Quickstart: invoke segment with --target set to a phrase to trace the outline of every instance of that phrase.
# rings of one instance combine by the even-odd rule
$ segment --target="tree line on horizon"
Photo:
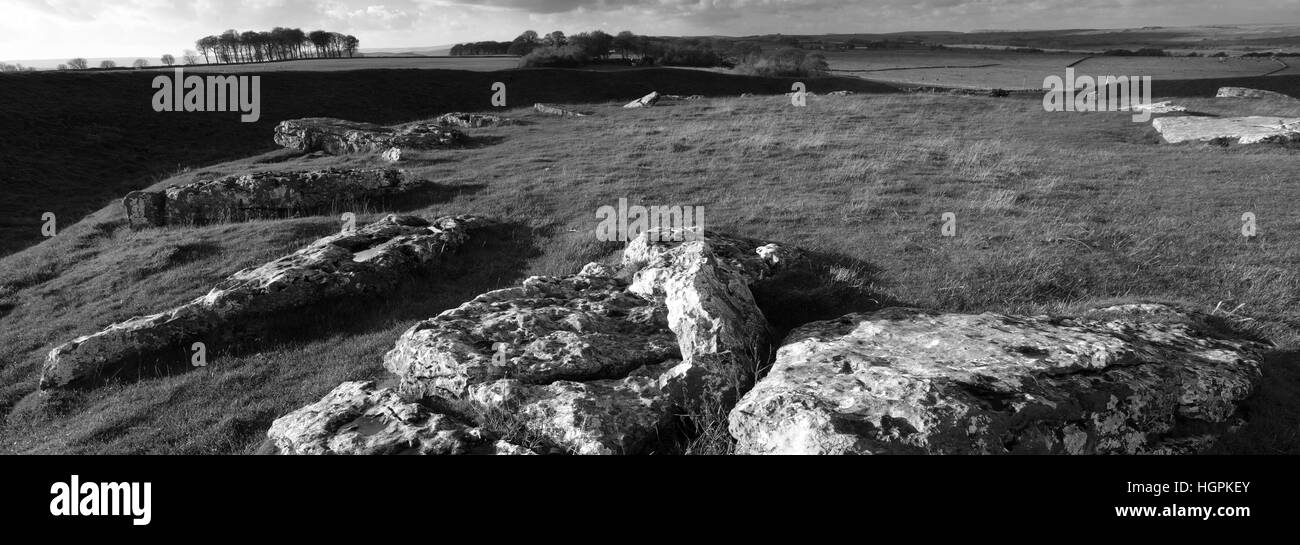
[[[742,56],[758,46],[747,48],[751,44],[712,39],[653,37],[637,35],[626,30],[614,35],[598,30],[568,36],[558,29],[543,36],[532,30],[527,30],[510,42],[485,41],[456,44],[450,49],[451,56],[474,55],[514,55],[525,57],[532,55],[565,58],[581,63],[597,60],[606,60],[615,53],[625,60],[640,59],[669,60],[691,65],[714,65],[723,61],[723,53],[737,53]]]
[[[195,44],[198,52],[186,49],[181,58],[187,66],[197,64],[200,53],[206,64],[223,64],[291,60],[309,58],[330,58],[353,57],[359,47],[359,40],[354,36],[320,30],[307,32],[294,28],[277,27],[270,31],[238,31],[232,28],[219,35],[210,35],[197,40]],[[87,59],[78,57],[58,66],[58,70],[81,70],[90,68]],[[176,57],[169,53],[161,56],[159,60],[163,65],[172,66],[177,62]],[[149,67],[148,59],[139,58],[132,63],[133,68]],[[98,68],[105,69],[117,68],[117,64],[111,60],[103,60]],[[0,71],[7,71],[4,66],[0,64]]]
[[[568,36],[557,30],[543,36],[529,29],[510,42],[487,41],[456,44],[451,51],[452,56],[503,54],[522,56],[521,65],[527,67],[579,67],[592,63],[607,62],[616,54],[623,62],[644,66],[726,67],[747,75],[790,77],[817,77],[827,75],[829,68],[824,56],[779,42],[775,51],[765,51],[759,41],[740,39],[660,37],[641,36],[625,30],[614,35],[598,30]]]
[[[326,58],[353,57],[359,47],[359,41],[355,36],[321,30],[306,32],[297,28],[277,27],[270,31],[248,31],[242,32],[232,29],[218,35],[205,36],[194,43],[208,64],[214,61],[221,64],[290,60],[306,58]]]

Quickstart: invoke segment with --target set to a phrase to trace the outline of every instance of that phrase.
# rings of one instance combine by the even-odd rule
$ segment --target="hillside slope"
[[[283,119],[322,116],[381,123],[412,121],[452,111],[490,109],[491,85],[497,81],[507,84],[509,105],[526,106],[536,102],[583,103],[632,100],[654,90],[674,94],[728,95],[789,92],[792,80],[747,77],[692,70],[654,68],[611,72],[575,70],[532,69],[485,72],[442,70],[368,70],[329,72],[249,72],[244,75],[261,75],[261,119],[254,123],[241,123],[236,113],[160,113],[152,110],[154,72],[69,73],[49,72],[6,74],[0,80],[0,194],[0,256],[39,241],[42,213],[53,212],[61,225],[69,225],[130,190],[142,188],[187,167],[196,167],[273,150],[272,128]],[[829,78],[808,82],[812,91],[848,89],[860,92],[893,92],[891,86],[853,78]]]
[[[402,166],[443,186],[434,194],[359,213],[363,222],[391,210],[430,216],[471,213],[502,219],[504,227],[471,243],[454,262],[415,279],[387,296],[347,301],[297,313],[288,325],[210,350],[208,367],[147,369],[111,378],[97,389],[40,393],[36,388],[41,361],[52,347],[131,316],[156,312],[203,294],[217,281],[240,268],[261,264],[338,229],[337,213],[296,219],[130,232],[116,201],[32,248],[0,259],[0,450],[8,452],[109,453],[252,453],[274,418],[311,402],[344,380],[382,378],[380,359],[406,327],[490,289],[512,285],[532,274],[571,274],[585,263],[613,255],[622,245],[595,241],[596,209],[627,197],[632,203],[705,206],[708,229],[792,244],[837,260],[832,281],[755,296],[778,329],[895,304],[955,312],[1068,313],[1101,302],[1144,300],[1180,302],[1277,345],[1265,368],[1266,383],[1250,406],[1252,423],[1222,447],[1229,452],[1300,452],[1300,363],[1300,226],[1292,203],[1300,201],[1300,150],[1272,146],[1220,148],[1159,144],[1149,124],[1132,123],[1127,113],[1047,113],[1036,97],[986,98],[937,94],[813,97],[806,108],[793,108],[785,97],[723,98],[629,111],[607,103],[587,105],[595,117],[554,119],[519,108],[505,113],[533,124],[470,131],[481,145],[467,149],[411,153]],[[382,165],[376,156],[321,157],[273,150],[159,181],[159,186],[251,170]],[[1187,98],[1189,110],[1227,115],[1300,115],[1300,106]],[[1243,210],[1260,218],[1259,237],[1246,241],[1239,233]],[[225,146],[222,135],[186,134],[193,146]],[[943,213],[958,217],[957,237],[940,235]],[[364,95],[347,95],[336,103],[364,102]]]

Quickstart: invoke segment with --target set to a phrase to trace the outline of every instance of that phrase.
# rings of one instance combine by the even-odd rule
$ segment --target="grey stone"
[[[473,216],[442,217],[432,223],[414,216],[390,216],[352,232],[325,237],[296,252],[258,267],[238,271],[204,295],[169,311],[119,322],[99,332],[77,338],[51,350],[46,359],[40,381],[41,389],[62,387],[176,347],[188,350],[192,343],[252,321],[337,298],[386,291],[417,270],[437,262],[468,240],[471,233],[490,222]]]
[[[1242,144],[1273,143],[1286,143],[1300,141],[1300,118],[1290,118],[1259,116],[1224,118],[1189,116],[1156,118],[1152,122],[1154,127],[1168,143],[1194,142],[1211,142],[1215,141]]]
[[[126,195],[124,202],[130,226],[134,229],[167,225],[195,225],[215,222],[275,218],[325,211],[333,207],[361,204],[371,200],[394,196],[428,184],[422,180],[411,179],[402,171],[394,169],[332,169],[276,172],[272,171],[230,176],[170,187],[157,191],[139,191]]]
[[[456,129],[435,123],[413,123],[389,127],[368,123],[354,122],[331,118],[307,118],[282,121],[275,129],[275,142],[283,147],[304,152],[322,151],[335,155],[355,153],[381,153],[393,147],[417,150],[437,149],[461,146],[467,143],[469,139]]]
[[[730,429],[741,454],[859,454],[882,453],[982,454],[1019,453],[1183,453],[1197,451],[1240,422],[1237,409],[1260,381],[1259,353],[1267,347],[1247,340],[1210,338],[1184,324],[1131,320],[1060,319],[983,314],[938,314],[909,309],[890,309],[804,325],[791,333],[778,352],[772,371],[731,410]],[[1143,311],[1119,307],[1111,312]]]

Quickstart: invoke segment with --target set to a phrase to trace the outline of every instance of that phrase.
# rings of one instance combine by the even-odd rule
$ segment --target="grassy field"
[[[1075,68],[1079,75],[1127,75],[1150,76],[1156,81],[1175,80],[1237,78],[1259,76],[1284,68],[1282,64],[1267,58],[1231,58],[1223,59],[1200,57],[1121,57],[1091,56],[1074,53],[1023,53],[950,49],[946,50],[858,50],[824,53],[834,74],[851,75],[899,84],[973,88],[1041,89],[1043,78],[1050,75],[1063,76],[1067,65],[1081,61]],[[1300,75],[1300,68],[1289,66],[1275,75]],[[1300,63],[1291,58],[1289,64]]]
[[[299,326],[273,330],[238,345],[209,348],[210,366],[193,372],[181,366],[145,376],[118,377],[100,389],[41,394],[35,391],[41,359],[55,345],[130,316],[157,311],[202,294],[219,279],[240,268],[261,263],[338,228],[334,216],[133,232],[125,228],[120,205],[111,204],[36,246],[0,259],[0,419],[0,450],[17,453],[246,453],[254,451],[273,418],[313,401],[344,380],[385,377],[380,358],[407,327],[486,290],[515,284],[530,274],[570,274],[589,261],[613,256],[620,246],[595,241],[596,209],[628,197],[633,203],[705,206],[709,229],[789,243],[836,258],[834,292],[758,293],[761,305],[779,328],[891,304],[964,312],[1071,313],[1102,301],[1169,301],[1214,314],[1279,346],[1269,360],[1267,384],[1249,406],[1253,422],[1221,447],[1226,452],[1300,452],[1300,219],[1299,150],[1267,146],[1226,148],[1161,145],[1149,124],[1133,123],[1125,113],[1045,113],[1037,97],[1003,98],[895,94],[811,98],[807,108],[794,108],[785,97],[721,98],[632,111],[601,100],[585,106],[599,115],[578,119],[544,118],[522,109],[509,112],[534,124],[473,131],[484,146],[412,154],[406,167],[447,187],[435,199],[400,203],[399,210],[423,214],[478,213],[507,220],[505,227],[478,239],[454,261],[384,298],[348,301],[299,314]],[[373,156],[310,158],[279,150],[180,173],[157,186],[252,170],[377,165]],[[1300,115],[1296,106],[1199,98],[1183,100],[1194,111],[1223,114]],[[1257,215],[1260,236],[1250,241],[1239,235],[1243,212]],[[957,237],[941,237],[942,214],[956,214]],[[376,218],[383,210],[363,210],[363,219]]]
[[[931,32],[900,32],[885,34],[858,34],[836,35],[830,39],[864,38],[877,41],[885,39],[954,45],[978,45],[988,47],[1029,47],[1033,48],[1099,52],[1111,49],[1127,49],[1156,48],[1183,53],[1195,51],[1205,55],[1223,51],[1234,54],[1263,50],[1300,51],[1300,25],[1289,23],[1235,25],[1223,24],[1199,26],[1088,29],[1020,30],[978,30],[970,32],[937,31]]]
[[[493,82],[506,83],[508,104],[528,106],[535,102],[577,103],[610,100],[630,101],[654,90],[671,94],[738,95],[744,92],[777,93],[789,91],[792,80],[757,78],[688,70],[646,69],[607,71],[525,69],[484,72],[458,70],[412,69],[310,72],[266,71],[261,74],[261,119],[255,123],[240,123],[238,114],[155,112],[151,109],[153,71],[0,74],[0,194],[0,256],[41,241],[42,214],[54,212],[59,225],[69,225],[132,190],[143,188],[182,168],[230,160],[275,149],[273,128],[281,120],[317,116],[383,123],[395,123],[427,118],[451,111],[489,109]],[[811,91],[850,89],[862,92],[892,92],[892,87],[855,78],[831,78],[809,83]]]

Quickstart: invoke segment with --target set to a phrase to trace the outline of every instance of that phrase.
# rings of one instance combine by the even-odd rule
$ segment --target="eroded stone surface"
[[[1172,104],[1170,101],[1155,102],[1157,103],[1143,104],[1139,103],[1132,106],[1132,110],[1137,111],[1148,111],[1154,114],[1161,114],[1181,112],[1186,112],[1186,107]],[[1126,108],[1121,107],[1121,111]]]
[[[392,127],[328,118],[306,118],[282,121],[276,128],[274,140],[278,145],[303,152],[323,151],[335,155],[355,153],[381,153],[391,148],[422,150],[460,146],[468,143],[468,138],[458,130],[436,123],[413,123]]]
[[[682,378],[693,384],[691,390],[726,397],[725,405],[734,404],[736,397],[751,386],[754,373],[765,354],[768,341],[768,324],[755,302],[742,266],[733,266],[740,260],[725,261],[714,252],[713,245],[704,241],[690,241],[671,246],[666,252],[654,252],[652,258],[634,275],[629,291],[647,298],[662,298],[668,310],[667,317],[669,326],[676,335],[683,361]],[[628,252],[639,256],[651,243],[629,244]],[[665,246],[661,243],[654,246],[660,250]]]
[[[123,204],[127,217],[129,226],[134,229],[139,229],[154,226],[160,226],[166,224],[165,208],[166,204],[164,192],[142,191],[134,191],[127,194],[123,199]]]
[[[1152,121],[1154,127],[1168,143],[1195,142],[1209,142],[1213,141],[1242,144],[1271,143],[1283,143],[1300,141],[1300,118],[1289,118],[1261,116],[1222,118],[1191,116],[1157,118]]]
[[[655,377],[631,378],[648,370],[674,366],[679,356],[676,340],[667,325],[664,305],[628,293],[625,284],[615,279],[580,275],[566,278],[531,277],[518,287],[489,292],[411,328],[398,341],[395,348],[385,356],[385,367],[401,378],[401,390],[410,398],[471,399],[485,410],[497,409],[516,415],[527,428],[565,449],[582,453],[614,453],[644,446],[657,426],[668,417],[668,400],[661,397]]]
[[[435,262],[464,243],[473,231],[489,222],[473,216],[443,217],[431,223],[415,216],[390,216],[355,231],[322,238],[295,253],[257,267],[238,271],[204,295],[174,309],[161,313],[127,320],[90,335],[79,337],[52,350],[46,358],[41,379],[41,388],[60,387],[124,365],[134,360],[178,347],[188,350],[190,343],[221,333],[229,327],[332,299],[388,290],[412,272]]]
[[[277,419],[272,424],[267,435],[281,454],[303,454],[310,455],[333,454],[348,455],[421,454],[448,455],[465,454],[485,442],[479,430],[464,425],[445,415],[433,412],[420,405],[404,401],[392,389],[377,389],[372,382],[346,382],[337,387],[319,401]]]
[[[518,121],[511,119],[489,114],[480,114],[457,112],[440,115],[436,120],[438,124],[463,128],[476,128],[502,126],[517,125]]]
[[[625,105],[624,108],[641,108],[654,106],[660,99],[660,94],[657,92],[652,92],[644,96]]]
[[[673,376],[665,372],[669,365],[650,365],[636,369],[623,378],[581,381],[565,380],[542,384],[531,384],[517,379],[503,379],[471,386],[469,397],[481,406],[510,412],[534,434],[541,436],[569,453],[584,455],[636,454],[652,447],[662,434],[668,434],[675,409],[667,388]]]
[[[1271,91],[1240,87],[1220,87],[1216,94],[1216,98],[1262,98],[1277,99],[1291,101],[1296,100],[1295,98],[1282,93]]]
[[[412,399],[445,398],[471,401],[484,410],[502,410],[517,417],[524,427],[564,450],[585,454],[640,453],[652,447],[680,409],[709,401],[730,404],[748,385],[754,355],[766,341],[767,324],[747,288],[747,277],[728,263],[745,264],[757,275],[766,265],[755,249],[760,243],[748,244],[748,256],[741,257],[743,242],[716,236],[718,248],[730,261],[713,252],[713,238],[703,241],[629,244],[623,266],[589,264],[578,275],[562,278],[532,277],[518,287],[490,292],[409,329],[385,358],[385,367],[401,378],[402,393]]]
[[[589,115],[587,114],[553,105],[538,103],[534,105],[534,110],[543,114],[564,117],[583,117]]]
[[[403,391],[415,397],[462,397],[470,394],[469,387],[509,377],[526,383],[543,384],[561,380],[590,380],[625,376],[635,369],[679,358],[676,342],[666,323],[666,308],[628,292],[625,285],[613,279],[578,276],[565,278],[531,277],[520,286],[489,292],[410,328],[385,357],[385,367],[403,380]]]
[[[706,240],[709,250],[726,266],[742,275],[747,283],[751,284],[770,277],[781,269],[794,266],[805,261],[804,253],[796,249],[747,238],[731,236],[708,231],[702,238],[667,229],[647,231],[629,242],[622,255],[621,265],[624,270],[635,272],[664,261],[675,248],[690,240]]]
[[[805,325],[792,332],[779,351],[772,371],[731,412],[730,430],[743,454],[939,453],[944,454],[1035,453],[1180,453],[1198,450],[1234,423],[1237,405],[1251,393],[1260,376],[1257,353],[1265,347],[1248,341],[1208,338],[1183,325],[1128,321],[1061,320],[997,315],[934,314],[908,309],[890,309]]]
[[[230,176],[170,187],[159,191],[138,191],[127,195],[124,202],[130,226],[135,229],[168,225],[190,225],[224,221],[243,221],[262,218],[275,218],[326,210],[331,207],[353,204],[397,195],[428,184],[422,180],[409,178],[403,171],[395,169],[354,169],[333,168],[325,170],[262,172]]]

